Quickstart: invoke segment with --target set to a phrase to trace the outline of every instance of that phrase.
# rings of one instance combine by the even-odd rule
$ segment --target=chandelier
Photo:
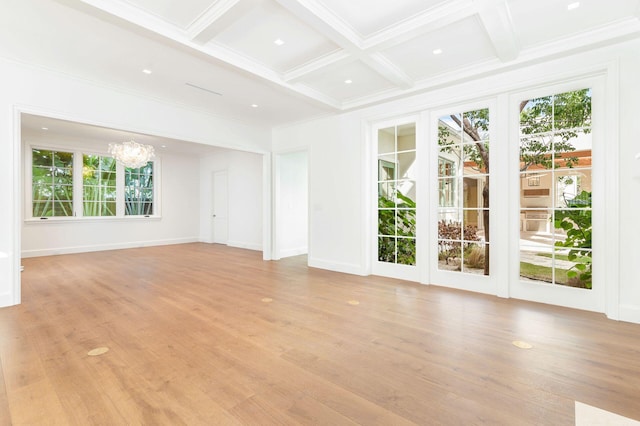
[[[155,155],[153,146],[140,144],[132,140],[117,144],[109,144],[109,154],[111,154],[114,159],[124,166],[130,168],[139,168],[147,165],[148,161]]]

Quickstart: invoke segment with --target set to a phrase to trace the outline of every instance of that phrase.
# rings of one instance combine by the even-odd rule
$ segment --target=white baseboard
[[[628,305],[624,305],[620,304],[620,320],[623,321],[640,324],[640,307],[636,306]]]
[[[355,275],[365,276],[368,275],[364,272],[364,268],[360,265],[356,264],[338,263],[330,261],[320,259],[312,257],[309,257],[308,261],[308,265],[311,267],[329,270],[337,272],[345,273]]]
[[[240,248],[252,250],[257,251],[262,251],[263,248],[261,244],[254,243],[250,243],[235,241],[227,241],[227,245],[230,247]]]
[[[15,304],[20,303],[15,301],[15,298],[13,293],[4,293],[0,294],[0,308],[12,306],[17,305]]]
[[[306,254],[308,253],[308,249],[305,245],[305,247],[294,248],[294,249],[279,250],[278,257],[279,258],[283,258],[301,255]]]
[[[83,253],[88,252],[114,250],[121,249],[144,247],[167,245],[182,244],[186,243],[199,242],[199,238],[195,237],[187,238],[143,241],[131,242],[126,242],[113,244],[91,245],[84,246],[62,247],[47,249],[25,250],[21,252],[21,258],[48,256],[66,254]]]

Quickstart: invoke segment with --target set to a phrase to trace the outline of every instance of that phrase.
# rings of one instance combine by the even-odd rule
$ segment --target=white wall
[[[221,150],[218,153],[204,157],[200,160],[200,196],[202,201],[200,207],[200,240],[204,242],[212,242],[212,175],[214,171],[226,170],[228,178],[228,246],[258,250],[262,250],[263,196],[263,155],[246,152],[230,150]]]
[[[274,151],[290,150],[294,147],[309,149],[309,235],[308,262],[310,266],[363,275],[363,240],[365,236],[362,230],[363,219],[362,215],[363,201],[361,162],[363,157],[360,122],[357,114],[353,113],[324,118],[299,125],[274,129]]]
[[[368,174],[369,141],[368,123],[485,99],[500,100],[500,111],[506,111],[504,101],[510,93],[538,86],[553,84],[596,73],[605,73],[608,86],[606,96],[607,134],[612,140],[607,149],[607,198],[617,200],[614,206],[607,204],[607,221],[606,248],[607,256],[619,251],[619,259],[608,259],[606,279],[616,281],[607,294],[608,316],[640,323],[640,276],[637,272],[639,231],[638,218],[640,208],[640,161],[632,159],[640,149],[636,122],[640,112],[640,54],[640,39],[608,47],[521,68],[439,89],[419,95],[335,116],[273,129],[273,150],[304,148],[310,150],[310,219],[309,264],[334,270],[364,274],[370,273],[370,210]],[[504,248],[494,247],[494,258],[510,258]],[[619,154],[616,149],[615,138],[619,133]],[[619,128],[617,113],[619,107]]]
[[[275,259],[308,253],[308,155],[306,151],[283,153],[275,155],[274,186],[274,205],[276,222],[274,236],[276,250]]]
[[[21,168],[19,116],[20,111],[141,133],[226,147],[230,146],[258,152],[268,151],[270,141],[270,134],[268,129],[220,118],[195,110],[189,110],[132,94],[123,92],[64,75],[0,59],[0,162],[0,197],[5,208],[0,209],[0,307],[20,302],[20,284],[19,279],[21,228],[21,193],[20,182]],[[186,167],[186,165],[169,165],[169,169]]]

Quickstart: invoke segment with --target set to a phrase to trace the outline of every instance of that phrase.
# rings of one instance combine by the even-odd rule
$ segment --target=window
[[[31,212],[31,218],[78,217],[127,217],[140,216],[147,217],[158,214],[154,204],[158,189],[154,182],[157,173],[158,161],[150,162],[145,166],[135,169],[121,167],[112,157],[86,153],[37,148],[31,148],[31,190],[30,205],[27,210]]]
[[[32,149],[32,216],[37,217],[49,217],[74,216],[73,189],[73,168],[74,154],[70,152],[57,151],[40,149]]]
[[[438,221],[438,269],[489,275],[489,109],[483,109],[441,116],[438,121],[438,175],[437,179],[438,199],[437,213]]]
[[[116,162],[113,158],[94,155],[84,155],[82,172],[83,182],[83,216],[116,216]]]
[[[125,168],[125,215],[153,215],[153,162],[148,162],[147,165],[137,169]]]

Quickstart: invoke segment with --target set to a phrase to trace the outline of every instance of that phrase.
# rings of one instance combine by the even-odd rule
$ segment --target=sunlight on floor
[[[575,426],[640,426],[640,421],[633,420],[598,408],[575,401]]]

